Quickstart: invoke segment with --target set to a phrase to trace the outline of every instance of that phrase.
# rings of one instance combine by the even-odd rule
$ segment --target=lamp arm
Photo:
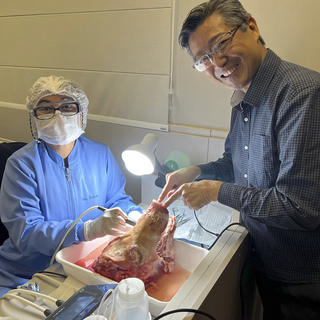
[[[154,152],[155,160],[155,169],[161,174],[165,177],[167,173],[170,173],[171,172],[170,168],[169,168],[165,165],[161,165],[156,156]]]
[[[165,165],[161,165],[156,156],[154,152],[155,162],[155,168],[158,172],[158,177],[155,181],[155,185],[161,188],[162,188],[165,186],[166,182],[166,174],[172,172],[172,170],[168,167]]]

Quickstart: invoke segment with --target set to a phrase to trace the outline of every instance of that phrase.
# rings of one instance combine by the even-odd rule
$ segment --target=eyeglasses
[[[46,120],[50,119],[54,117],[57,110],[59,110],[62,115],[67,116],[71,116],[75,115],[79,113],[79,103],[74,101],[62,101],[64,102],[59,102],[51,103],[53,102],[43,103],[39,105],[33,110],[35,118],[39,119],[40,120]],[[55,108],[54,109],[54,105],[60,105],[59,107]]]
[[[234,35],[239,28],[243,23],[240,25],[227,32],[220,37],[213,45],[209,51],[202,56],[194,63],[193,68],[197,69],[199,71],[204,71],[208,68],[210,67],[213,62],[212,57],[214,55],[220,55],[224,53],[229,49],[232,42],[232,39]]]

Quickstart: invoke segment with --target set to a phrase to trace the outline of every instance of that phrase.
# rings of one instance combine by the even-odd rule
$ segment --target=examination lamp
[[[128,171],[136,175],[148,175],[153,173],[155,169],[158,171],[158,178],[156,181],[156,185],[162,188],[165,183],[165,175],[172,171],[166,166],[160,164],[155,154],[155,151],[158,144],[158,140],[155,134],[151,134],[151,133],[146,135],[143,139],[140,144],[136,144],[126,149],[122,154],[122,158]]]

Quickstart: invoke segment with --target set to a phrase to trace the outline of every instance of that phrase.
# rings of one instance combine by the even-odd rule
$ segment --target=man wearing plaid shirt
[[[160,202],[168,195],[167,206],[180,197],[188,207],[197,210],[212,201],[216,201],[240,211],[242,219],[252,237],[258,287],[264,307],[264,320],[293,319],[320,319],[320,108],[320,74],[316,72],[282,60],[271,50],[266,48],[255,20],[243,7],[238,0],[212,0],[196,7],[190,12],[183,25],[179,38],[180,44],[194,59],[194,68],[205,73],[213,83],[234,90],[231,100],[232,110],[230,129],[226,142],[223,157],[216,161],[197,166],[188,167],[167,175],[167,182],[159,198]]]

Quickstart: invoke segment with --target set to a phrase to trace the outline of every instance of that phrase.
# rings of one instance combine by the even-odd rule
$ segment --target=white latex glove
[[[102,237],[108,234],[111,235],[116,235],[121,234],[127,231],[125,219],[127,219],[127,215],[118,207],[110,209],[106,209],[99,217],[94,220],[89,220],[84,223],[84,234],[87,241],[92,240],[96,238]]]
[[[142,215],[143,214],[138,211],[132,211],[128,214],[128,218],[133,221],[136,222],[137,222]]]

